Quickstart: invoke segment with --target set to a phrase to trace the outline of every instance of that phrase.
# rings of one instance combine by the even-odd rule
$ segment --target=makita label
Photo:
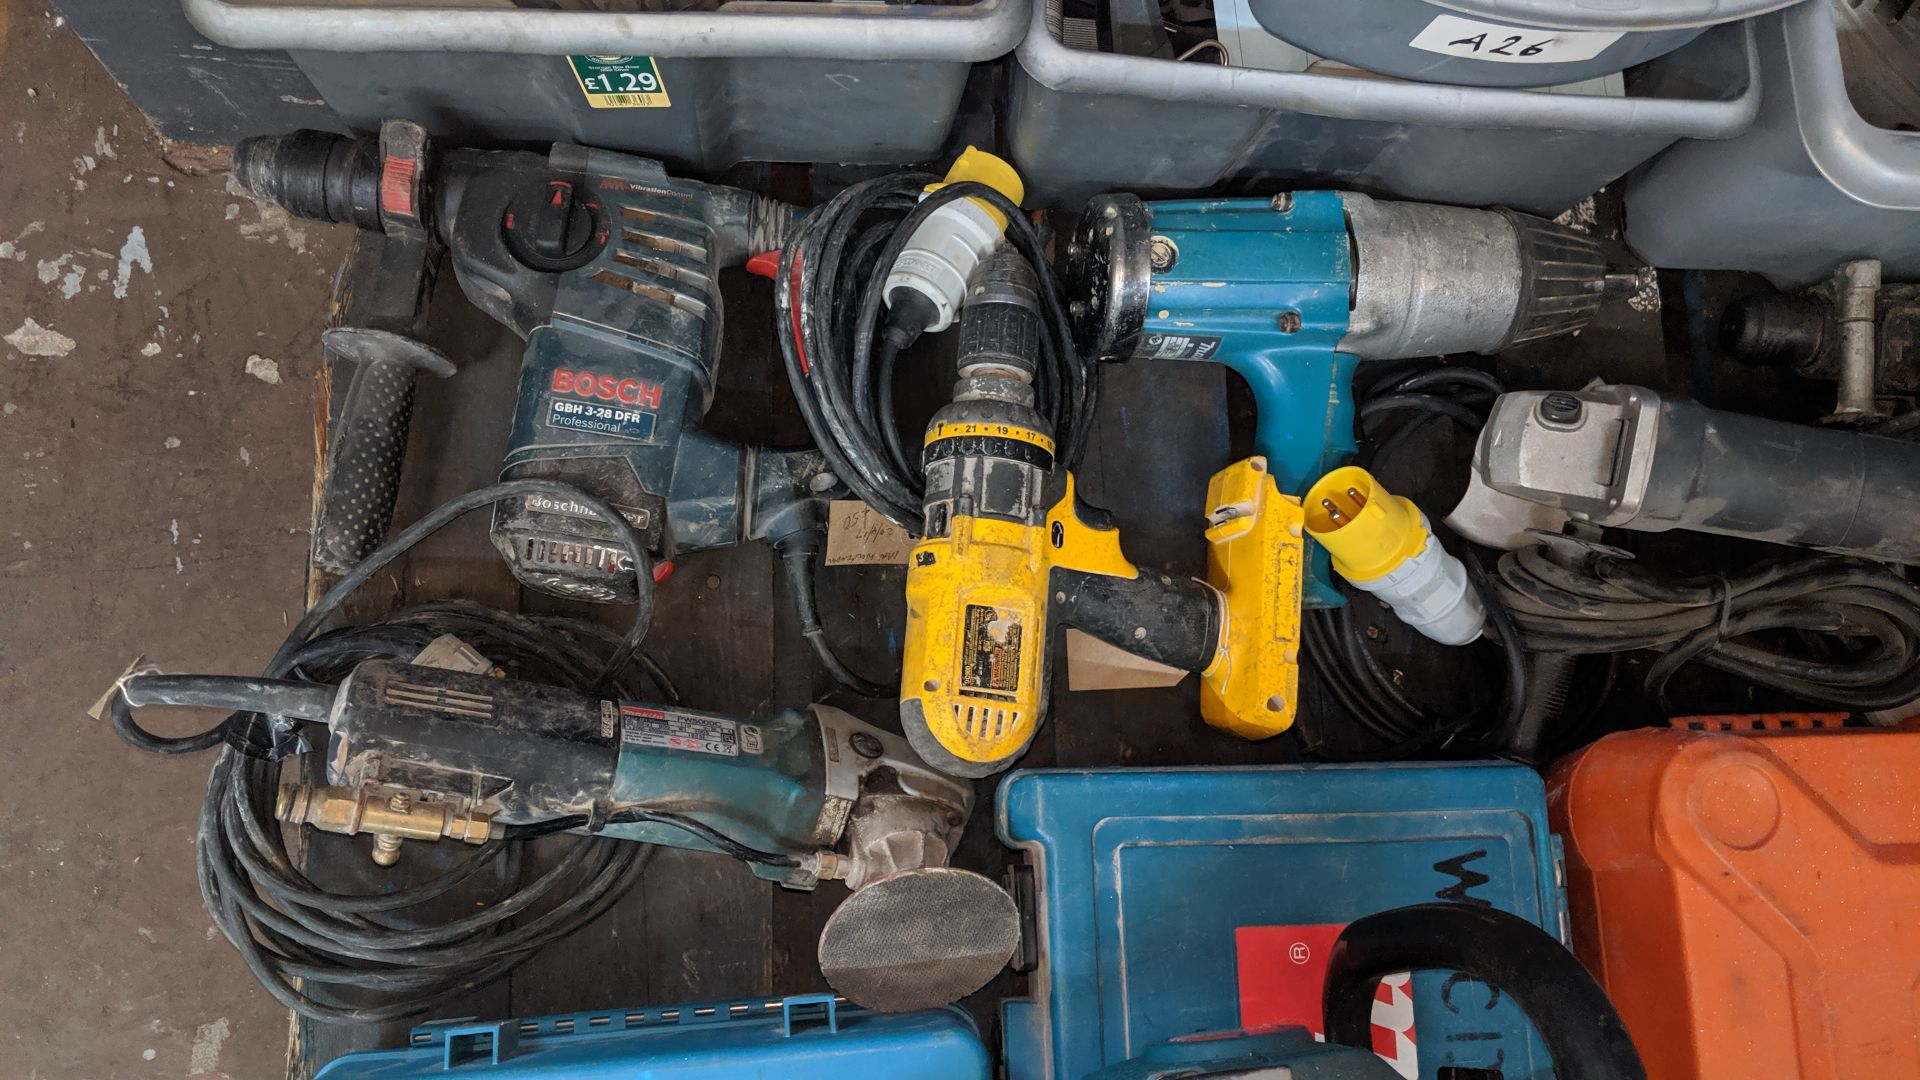
[[[626,744],[734,757],[740,755],[739,723],[723,717],[621,703],[621,739]]]
[[[656,410],[662,402],[662,389],[658,384],[585,371],[579,372],[561,368],[554,371],[550,389],[556,394],[572,395],[581,399],[614,402]]]
[[[1189,335],[1149,332],[1141,336],[1135,347],[1132,356],[1138,359],[1197,361],[1208,361],[1217,357],[1222,339],[1216,336]]]

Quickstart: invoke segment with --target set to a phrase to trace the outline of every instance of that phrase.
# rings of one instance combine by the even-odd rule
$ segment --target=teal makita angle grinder
[[[408,840],[479,845],[570,832],[731,855],[783,887],[811,890],[822,880],[844,880],[853,892],[830,916],[818,942],[821,971],[836,989],[858,1004],[886,1012],[946,1005],[980,988],[1009,960],[1021,932],[1013,899],[982,875],[946,865],[973,808],[972,786],[927,767],[902,739],[836,709],[822,705],[747,718],[628,700],[476,672],[377,659],[361,661],[337,684],[233,676],[140,674],[124,677],[112,702],[116,728],[131,727],[130,709],[158,705],[252,711],[325,725],[325,781],[294,780],[279,787],[275,817],[335,834],[373,836],[373,860],[390,867]]]
[[[1308,191],[1257,199],[1205,199],[1147,202],[1126,194],[1098,196],[1088,205],[1069,251],[1068,286],[1081,351],[1102,360],[1149,359],[1220,362],[1245,378],[1258,411],[1253,453],[1264,457],[1282,492],[1296,497],[1355,451],[1352,378],[1359,362],[1471,352],[1494,353],[1513,345],[1579,330],[1630,275],[1611,275],[1593,238],[1543,219],[1515,212],[1379,200],[1352,192]],[[1337,606],[1324,551],[1312,554],[1304,599],[1308,606]]]

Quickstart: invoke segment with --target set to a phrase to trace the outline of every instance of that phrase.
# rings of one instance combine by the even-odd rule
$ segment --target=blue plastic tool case
[[[645,1078],[649,1080],[760,1077],[800,1080],[878,1076],[911,1080],[989,1080],[993,1064],[969,1016],[955,1008],[888,1015],[836,1004],[831,994],[766,1000],[585,1013],[493,1022],[443,1021],[415,1028],[405,1048],[361,1052],[338,1058],[320,1070],[315,1080],[410,1080],[414,1078],[483,1076],[488,1080]]]
[[[1240,928],[1343,924],[1368,913],[1439,899],[1485,903],[1527,918],[1567,941],[1560,848],[1548,829],[1542,780],[1528,768],[1495,764],[1310,765],[1237,768],[1047,770],[1014,772],[1000,784],[996,821],[1002,841],[1024,851],[1034,878],[1037,963],[1029,978],[1029,996],[1002,1005],[1008,1080],[1075,1080],[1171,1037],[1241,1027],[1236,934]],[[1419,1077],[1434,1080],[1441,1066],[1498,1067],[1509,1080],[1551,1076],[1546,1050],[1514,1003],[1455,973],[1415,972],[1411,991]]]

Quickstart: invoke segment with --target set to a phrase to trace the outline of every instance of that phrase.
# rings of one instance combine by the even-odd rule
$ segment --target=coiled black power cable
[[[200,886],[208,912],[259,980],[283,1004],[315,1019],[376,1022],[419,1013],[505,974],[545,945],[596,919],[636,883],[650,848],[617,840],[587,837],[575,843],[556,865],[531,880],[522,880],[518,844],[498,839],[473,849],[452,870],[390,893],[340,893],[308,879],[288,853],[274,812],[281,764],[227,748],[215,763],[195,837]],[[557,626],[453,601],[412,609],[377,624],[333,630],[293,653],[291,669],[304,678],[335,682],[363,659],[409,660],[440,634],[452,633],[520,678],[585,687],[599,683],[609,643],[587,629],[570,636]],[[446,895],[485,870],[510,885],[467,916],[423,927],[411,908]],[[629,696],[634,687],[618,676],[605,685],[608,692]]]
[[[1920,698],[1920,592],[1895,569],[1865,560],[1815,555],[1774,562],[1739,574],[1687,577],[1655,571],[1627,559],[1595,553],[1579,559],[1556,558],[1543,547],[1508,553],[1498,565],[1499,588],[1529,650],[1583,654],[1652,650],[1661,654],[1646,672],[1645,687],[1669,709],[1666,686],[1677,671],[1696,662],[1780,692],[1812,706],[1867,710],[1896,707]]]
[[[519,881],[519,844],[497,840],[479,846],[455,869],[414,885],[370,895],[334,892],[306,878],[287,850],[274,812],[282,758],[307,748],[295,726],[258,712],[240,712],[193,736],[168,739],[138,726],[122,693],[114,704],[116,731],[138,748],[173,755],[228,743],[213,766],[195,837],[199,884],[208,912],[257,978],[283,1004],[317,1020],[382,1021],[420,1013],[505,974],[543,946],[596,919],[637,882],[651,847],[607,838],[582,838],[553,866],[530,881]],[[669,682],[637,649],[651,621],[651,573],[643,541],[611,506],[585,492],[550,481],[514,480],[453,499],[393,538],[337,583],[294,629],[256,683],[284,690],[287,708],[310,712],[312,704],[296,693],[299,682],[336,682],[363,659],[411,659],[433,639],[451,632],[520,678],[634,697],[625,673],[636,657],[665,697],[678,700]],[[635,565],[641,588],[632,624],[624,635],[561,620],[536,620],[459,602],[426,605],[368,625],[321,631],[355,589],[417,542],[467,512],[531,492],[569,498],[614,524]],[[469,915],[429,926],[415,926],[409,909],[440,898],[487,870],[515,884]],[[140,687],[161,697],[167,685],[149,681]],[[182,695],[221,688],[174,686]],[[232,701],[215,697],[197,703],[219,707]]]
[[[892,266],[918,226],[942,206],[961,198],[978,198],[1007,217],[1006,240],[1031,263],[1040,280],[1046,328],[1036,383],[1036,407],[1052,424],[1060,462],[1073,469],[1084,453],[1097,390],[1093,370],[1077,353],[1060,285],[1053,275],[1041,238],[1019,207],[993,188],[974,182],[952,183],[920,198],[926,186],[939,178],[912,172],[856,183],[805,218],[781,252],[775,289],[778,335],[800,413],[833,470],[864,502],[912,534],[922,534],[922,484],[916,439],[905,441],[894,414],[892,389],[899,351],[912,339],[897,328],[883,325],[884,285]]]

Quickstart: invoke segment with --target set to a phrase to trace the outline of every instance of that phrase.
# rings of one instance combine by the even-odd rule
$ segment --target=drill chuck
[[[281,135],[251,137],[235,146],[232,183],[244,194],[271,202],[295,216],[325,222],[351,224],[370,231],[380,229],[381,162],[377,137],[355,138],[305,129]]]
[[[1034,380],[1036,359],[1040,354],[1040,300],[1036,275],[1018,252],[1003,248],[987,258],[968,286],[968,316],[961,321],[957,369],[963,378],[997,375],[1029,385]]]
[[[1039,335],[1037,276],[1021,255],[1004,248],[990,256],[974,275],[960,333],[959,373],[950,403],[935,414],[927,429],[923,457],[927,480],[923,508],[928,537],[945,537],[955,516],[980,516],[1034,527],[1045,513],[1042,492],[1054,459],[1053,431],[1034,407],[1033,382]]]

